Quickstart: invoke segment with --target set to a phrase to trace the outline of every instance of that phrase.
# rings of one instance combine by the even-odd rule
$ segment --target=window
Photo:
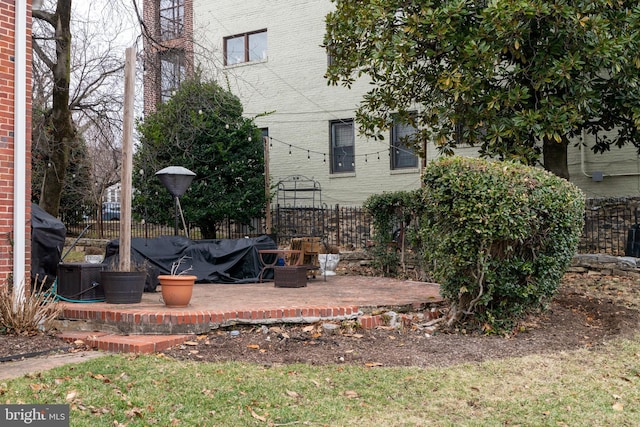
[[[327,62],[327,67],[332,66],[334,62],[334,46],[330,44],[326,46]]]
[[[182,35],[184,30],[184,0],[159,0],[159,24],[160,36],[162,40],[172,39]]]
[[[397,122],[395,122],[391,130],[391,168],[392,170],[418,167],[418,158],[413,149],[409,147],[408,141],[409,143],[415,133],[415,129],[413,126]]]
[[[346,120],[334,121],[330,122],[331,148],[330,157],[331,155],[331,173],[355,172],[354,133],[354,123],[352,119]]]
[[[256,31],[258,32],[247,33],[224,38],[224,49],[225,65],[229,65],[266,60],[267,56],[267,30]]]
[[[184,51],[180,50],[169,50],[160,53],[160,94],[161,102],[166,102],[173,94],[185,77],[185,58]]]

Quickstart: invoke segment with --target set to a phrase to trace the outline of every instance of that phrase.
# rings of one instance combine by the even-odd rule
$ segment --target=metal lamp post
[[[179,199],[185,192],[191,183],[196,174],[193,172],[181,166],[169,166],[155,173],[161,182],[174,198],[175,200],[175,217],[174,234],[178,236],[178,226],[179,220],[178,216],[182,214]],[[187,231],[186,225],[183,216],[182,219],[186,236],[189,237]]]

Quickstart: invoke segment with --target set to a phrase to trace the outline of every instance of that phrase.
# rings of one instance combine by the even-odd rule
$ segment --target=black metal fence
[[[319,237],[324,244],[349,249],[362,248],[371,237],[370,225],[372,218],[360,207],[344,207],[337,205],[333,207],[316,208],[312,207],[298,207],[294,208],[277,206],[271,210],[271,234],[279,245],[286,246],[292,238],[303,237]],[[90,218],[72,225],[67,225],[67,236],[73,238],[80,236],[87,238],[112,240],[117,239],[120,233],[120,222],[115,220],[105,221]],[[266,219],[254,219],[249,225],[228,220],[219,225],[215,238],[234,238],[252,237],[267,234]],[[176,234],[174,226],[132,221],[132,237],[148,238]],[[191,239],[202,239],[203,235],[198,227],[189,226],[188,234]],[[177,234],[185,235],[184,230],[180,229]]]
[[[274,207],[271,212],[272,235],[280,246],[287,246],[292,238],[303,237],[320,237],[322,242],[327,245],[338,246],[345,250],[363,248],[371,238],[371,216],[362,207],[345,207],[336,205],[332,207]],[[631,255],[640,257],[640,230],[635,226],[639,219],[640,198],[622,198],[618,199],[594,199],[587,202],[583,235],[578,247],[579,253],[598,253],[618,256]],[[67,237],[77,237],[84,229],[83,237],[102,239],[117,239],[120,231],[119,221],[105,221],[87,220],[75,225],[67,225]],[[248,224],[241,224],[230,220],[223,222],[215,238],[241,238],[246,236],[253,237],[266,234],[266,219],[257,219]],[[132,227],[132,237],[152,238],[162,235],[171,235],[175,233],[174,227],[138,222],[133,222]],[[199,229],[193,226],[189,231],[189,237],[193,239],[203,238]],[[179,229],[178,234],[184,235],[184,231]],[[637,231],[637,242],[633,239]]]
[[[587,201],[584,217],[585,221],[583,233],[578,249],[579,253],[597,253],[618,256],[633,256],[640,257],[640,233],[638,229],[640,198],[621,198],[591,199]]]

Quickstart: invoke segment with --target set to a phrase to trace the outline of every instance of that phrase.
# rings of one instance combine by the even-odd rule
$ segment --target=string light
[[[307,159],[311,160],[311,153],[318,154],[323,156],[323,164],[327,161],[326,157],[329,153],[318,151],[312,150],[305,147],[300,147],[293,144],[288,143],[269,136],[270,142],[270,147],[273,147],[273,141],[279,142],[285,145],[288,145],[288,153],[291,157],[294,149],[307,152]],[[389,157],[393,156],[392,155],[392,149],[395,149],[398,154],[405,152],[415,154],[413,151],[400,147],[396,147],[395,145],[384,149],[373,152],[350,156],[354,160],[352,163],[354,166],[355,162],[355,158],[360,157],[364,157],[364,161],[368,164],[368,155],[375,155],[378,161],[380,158],[380,153],[386,151]]]

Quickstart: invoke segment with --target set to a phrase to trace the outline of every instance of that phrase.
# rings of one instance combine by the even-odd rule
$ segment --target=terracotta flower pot
[[[191,299],[194,284],[198,276],[190,275],[159,275],[158,279],[160,283],[162,298],[166,306],[172,308],[178,308],[187,307]]]

